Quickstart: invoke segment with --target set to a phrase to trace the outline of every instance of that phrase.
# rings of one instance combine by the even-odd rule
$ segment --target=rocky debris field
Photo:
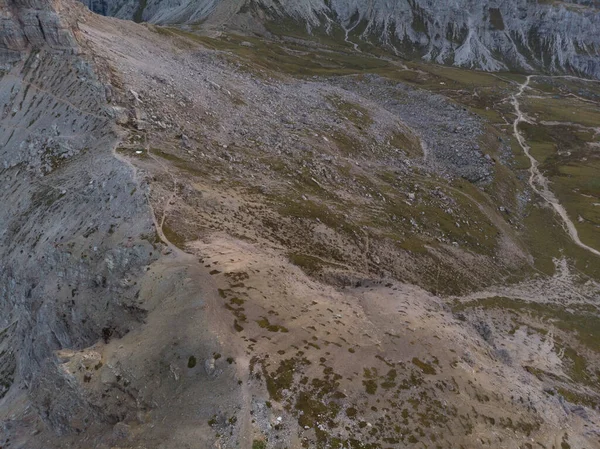
[[[443,173],[464,178],[473,183],[483,183],[490,182],[493,176],[493,164],[491,156],[485,154],[478,143],[484,131],[482,121],[477,115],[439,95],[435,95],[402,83],[395,83],[375,77],[366,77],[359,80],[345,78],[331,81],[347,90],[358,93],[375,102],[398,117],[422,137],[422,144],[426,151],[426,161],[433,163],[437,173]]]

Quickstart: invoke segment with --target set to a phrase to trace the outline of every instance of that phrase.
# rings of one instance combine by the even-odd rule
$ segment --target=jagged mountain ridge
[[[220,24],[248,23],[241,16],[261,22],[293,19],[310,31],[319,28],[330,31],[333,23],[350,32],[351,40],[357,42],[362,39],[378,43],[395,53],[413,57],[418,56],[428,61],[493,71],[512,69],[529,71],[542,70],[554,73],[573,72],[596,78],[600,77],[600,65],[597,60],[600,49],[600,15],[597,2],[585,1],[556,2],[550,3],[524,0],[496,1],[455,0],[450,2],[440,2],[436,0],[399,0],[394,2],[375,0],[367,2],[354,0],[305,0],[301,1],[245,0],[187,0],[180,2],[157,0],[142,2],[135,0],[82,0],[93,11],[106,15],[161,24],[197,23],[203,21]]]

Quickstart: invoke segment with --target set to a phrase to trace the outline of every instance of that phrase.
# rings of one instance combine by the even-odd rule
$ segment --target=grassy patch
[[[524,109],[526,113],[538,115],[541,120],[563,122],[572,122],[591,127],[596,127],[600,122],[600,112],[597,106],[575,100],[563,98],[549,97],[537,98],[527,98],[524,102]]]
[[[260,328],[266,329],[270,332],[276,332],[274,333],[281,332],[286,333],[290,331],[285,327],[279,325],[271,324],[267,318],[263,317],[261,319],[256,321],[258,324]]]
[[[306,273],[309,275],[312,275],[320,273],[324,267],[339,268],[342,267],[337,264],[325,261],[317,257],[299,253],[289,253],[288,256],[289,260],[295,265],[299,267]]]
[[[336,109],[339,116],[353,123],[356,128],[360,130],[364,130],[369,128],[374,123],[367,109],[355,103],[347,101],[336,95],[331,95],[329,99]]]
[[[173,229],[167,220],[163,225],[162,231],[169,242],[178,248],[184,250],[186,241],[184,236]]]
[[[422,361],[416,357],[412,358],[412,363],[416,366],[425,374],[429,375],[433,375],[437,374],[435,369],[432,365]]]

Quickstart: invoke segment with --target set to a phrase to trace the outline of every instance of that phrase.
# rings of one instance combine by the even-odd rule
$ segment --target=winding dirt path
[[[533,190],[541,196],[558,214],[562,220],[566,230],[575,244],[595,255],[600,257],[600,251],[585,244],[580,240],[577,229],[572,221],[569,217],[567,212],[553,193],[549,188],[548,181],[541,172],[539,168],[539,162],[532,156],[530,147],[528,146],[525,138],[519,130],[519,125],[524,122],[530,123],[520,107],[519,99],[529,86],[531,79],[537,75],[528,75],[525,81],[519,85],[519,89],[517,93],[512,96],[512,103],[515,109],[516,117],[513,123],[513,133],[519,144],[530,161],[530,171],[529,183]],[[576,77],[565,76],[559,78],[571,78],[580,79]]]

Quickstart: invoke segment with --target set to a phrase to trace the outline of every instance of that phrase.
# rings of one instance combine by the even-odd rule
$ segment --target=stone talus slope
[[[418,56],[432,62],[496,71],[509,69],[577,72],[592,77],[600,77],[598,58],[600,46],[600,14],[596,6],[586,2],[562,2],[555,4],[511,0],[506,2],[461,0],[442,2],[434,0],[401,1],[393,2],[378,0],[368,2],[353,0],[336,0],[329,2],[322,0],[283,1],[263,0],[187,0],[183,2],[152,0],[141,2],[134,0],[83,0],[91,9],[102,14],[163,24],[196,23],[205,20],[216,25],[248,23],[243,17],[252,17],[254,23],[268,21],[295,21],[298,28],[329,30],[332,24],[349,31],[355,42],[362,39],[383,45],[390,51],[410,57]]]
[[[406,204],[408,237],[420,232],[407,218],[419,218],[415,210],[433,202],[450,217],[460,208],[461,228],[474,232],[488,220],[478,216],[471,199],[448,187],[438,170],[422,165],[424,158],[484,184],[502,170],[502,162],[493,163],[475,148],[480,122],[442,96],[376,76],[295,78],[271,70],[264,72],[224,52],[206,49],[193,36],[102,18],[83,27],[98,53],[103,54],[122,76],[132,109],[129,138],[120,143],[119,151],[151,179],[150,201],[159,217],[165,217],[163,230],[170,240],[202,264],[219,290],[210,308],[224,348],[216,362],[230,357],[240,383],[241,399],[233,417],[229,405],[213,407],[211,419],[196,424],[199,433],[211,435],[220,447],[252,447],[251,441],[269,440],[266,447],[403,447],[418,440],[446,447],[494,447],[534,440],[547,447],[567,441],[574,447],[592,447],[598,415],[594,410],[579,417],[558,396],[543,392],[546,387],[534,374],[543,369],[559,379],[568,377],[569,361],[556,355],[553,337],[522,329],[505,312],[503,320],[489,320],[487,311],[465,312],[458,320],[443,299],[392,279],[421,283],[432,273],[430,288],[467,284],[466,271],[475,282],[488,282],[504,270],[497,264],[508,261],[505,244],[516,237],[502,219],[489,214],[501,233],[486,228],[473,244],[452,238],[420,251],[417,245],[402,249],[381,231],[403,231],[402,210]],[[169,359],[181,380],[196,376],[195,363]],[[426,156],[411,144],[414,131],[430,146]],[[482,147],[504,159],[498,138]],[[268,52],[255,38],[237,48]],[[405,135],[396,148],[389,141],[393,129]],[[391,224],[372,221],[374,216],[383,219],[392,204]],[[525,265],[524,256],[515,250],[514,263]],[[177,426],[177,437],[185,441],[184,426]],[[377,180],[378,172],[393,188],[387,188]],[[435,140],[443,135],[454,149]],[[371,220],[363,227],[354,226],[364,217]],[[417,104],[422,117],[411,117]],[[357,142],[341,140],[338,131]],[[164,352],[167,359],[179,348]],[[127,421],[132,430],[140,425]]]

